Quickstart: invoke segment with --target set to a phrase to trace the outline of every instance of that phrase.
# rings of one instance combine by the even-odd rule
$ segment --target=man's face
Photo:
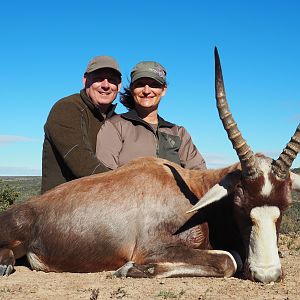
[[[121,81],[120,77],[114,69],[104,68],[100,69],[94,71],[90,73],[85,74],[84,81],[83,79],[87,94],[95,105],[99,107],[104,113],[110,105],[115,99],[121,87]]]

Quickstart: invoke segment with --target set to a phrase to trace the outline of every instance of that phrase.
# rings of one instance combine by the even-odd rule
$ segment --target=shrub
[[[299,233],[300,231],[300,202],[298,202],[294,201],[291,207],[292,208],[289,208],[283,216],[280,231],[282,233],[286,233],[284,234],[291,233]]]
[[[1,179],[0,182],[0,211],[6,210],[9,206],[13,204],[19,196],[19,193],[13,188],[6,184],[5,185]]]

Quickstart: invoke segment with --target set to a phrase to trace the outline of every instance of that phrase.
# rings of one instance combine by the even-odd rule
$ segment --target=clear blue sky
[[[274,158],[278,156],[294,132],[300,120],[300,0],[241,1],[207,1],[195,0],[175,1],[147,0],[131,1],[118,0],[112,1],[30,1],[4,1],[0,6],[1,53],[0,60],[0,96],[1,106],[0,129],[0,175],[40,175],[43,137],[43,127],[50,109],[55,102],[65,96],[78,92],[82,87],[82,76],[88,61],[95,55],[112,55],[119,61],[125,86],[132,67],[141,60],[157,60],[167,68],[168,91],[160,106],[160,115],[168,120],[186,127],[191,134],[195,143],[205,158],[209,167],[215,168],[235,162],[237,158],[218,117],[214,95],[214,69],[213,50],[216,45],[220,54],[229,104],[240,129],[254,152],[262,152]],[[299,156],[292,167],[300,167]],[[118,112],[125,111],[119,104]]]

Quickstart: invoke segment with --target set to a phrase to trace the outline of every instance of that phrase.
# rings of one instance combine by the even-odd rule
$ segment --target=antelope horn
[[[299,124],[294,134],[291,138],[289,142],[283,150],[278,159],[273,162],[272,169],[275,175],[276,175],[280,178],[284,179],[287,177],[290,168],[297,155],[300,151],[300,124]]]
[[[226,97],[221,66],[218,51],[216,47],[214,52],[215,56],[215,87],[217,106],[220,118],[226,131],[229,138],[240,160],[243,172],[247,176],[252,177],[256,177],[258,173],[256,166],[256,161],[255,156],[250,148],[247,144],[245,139],[242,136],[235,122],[229,109]]]

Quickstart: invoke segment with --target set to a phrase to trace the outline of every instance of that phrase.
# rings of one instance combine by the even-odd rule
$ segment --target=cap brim
[[[105,69],[110,69],[114,71],[121,77],[122,77],[122,75],[120,71],[110,66],[103,66],[99,67],[93,68],[85,72],[85,74],[91,73],[98,70]]]
[[[139,72],[135,74],[132,77],[132,78],[131,82],[133,83],[137,80],[141,78],[149,78],[153,79],[159,83],[163,85],[166,83],[165,80],[158,76],[155,76],[155,74],[151,72]]]

